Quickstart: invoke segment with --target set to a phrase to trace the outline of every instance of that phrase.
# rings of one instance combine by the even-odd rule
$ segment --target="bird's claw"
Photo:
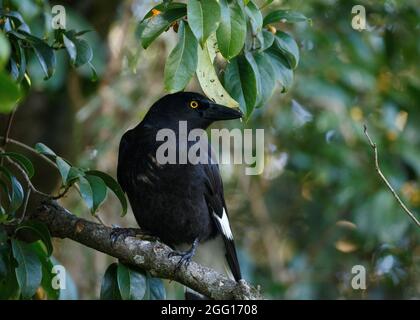
[[[180,258],[176,266],[175,272],[176,271],[178,271],[183,265],[187,268],[190,263],[195,253],[196,248],[198,244],[198,239],[195,239],[193,243],[191,248],[187,251],[184,252],[180,251],[173,251],[168,254],[169,259],[170,258],[174,257],[179,256]]]
[[[110,237],[113,247],[120,238],[132,237],[141,236],[142,239],[147,240],[156,240],[157,238],[146,232],[140,229],[131,228],[127,228],[113,227],[110,234]]]
[[[131,229],[122,228],[118,227],[113,227],[110,234],[110,237],[112,245],[116,245],[115,244],[121,236],[125,238],[129,236],[133,236]]]
[[[180,270],[183,265],[187,268],[190,263],[194,254],[194,252],[190,251],[185,252],[173,251],[168,254],[169,259],[170,258],[179,256],[180,258],[176,266],[176,271]]]

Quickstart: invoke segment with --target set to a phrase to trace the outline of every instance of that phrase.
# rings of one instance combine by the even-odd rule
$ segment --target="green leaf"
[[[154,14],[154,12],[165,12],[169,10],[178,9],[183,9],[186,16],[186,4],[182,3],[173,2],[170,2],[166,3],[160,4],[152,8],[144,17],[142,21],[143,21],[153,16]]]
[[[122,211],[122,216],[124,216],[127,212],[127,208],[128,206],[124,191],[123,191],[121,187],[116,180],[109,175],[103,172],[94,170],[90,170],[86,172],[86,175],[91,175],[99,177],[103,180],[108,188],[112,190],[119,200],[122,206],[123,212]]]
[[[92,32],[92,30],[81,30],[83,31],[79,31],[74,34],[76,35],[74,36],[79,37],[87,33]]]
[[[18,240],[12,239],[12,247],[13,255],[18,264],[18,265],[15,269],[17,281],[21,290],[21,294],[24,299],[28,299],[32,297],[41,283],[42,277],[42,266],[40,261],[37,255],[34,250],[32,250],[30,246]]]
[[[50,258],[40,258],[42,266],[42,276],[41,285],[45,292],[46,292],[48,300],[58,300],[60,296],[60,290],[58,289],[54,289],[52,285],[54,277],[57,275],[53,273],[52,272],[54,265]]]
[[[64,33],[63,36],[63,41],[66,49],[69,55],[71,63],[74,65],[76,62],[77,54],[77,50],[75,45],[73,41],[71,41]]]
[[[203,47],[207,39],[211,34],[217,30],[220,21],[221,15],[221,10],[218,1],[214,0],[188,0],[187,5],[187,12],[188,22],[194,35],[201,45]]]
[[[123,264],[119,263],[118,265],[117,276],[118,285],[122,299],[125,300],[142,300],[145,295],[147,287],[146,281],[146,277],[143,273]]]
[[[1,71],[8,60],[10,55],[11,50],[10,45],[10,44],[6,37],[2,31],[0,31],[0,69]]]
[[[93,205],[91,211],[92,215],[93,214],[98,210],[99,206],[103,203],[106,198],[107,194],[107,187],[105,183],[100,177],[92,175],[86,175],[86,179],[87,179],[90,185],[92,192],[93,201]]]
[[[26,59],[25,50],[21,41],[20,42],[19,40],[17,45],[19,49],[18,51],[19,63],[19,71],[17,79],[16,77],[16,82],[20,84],[25,77],[26,69]]]
[[[22,187],[19,181],[12,174],[6,167],[0,166],[0,171],[7,179],[11,186],[11,194],[9,194],[9,197],[10,201],[8,209],[8,213],[13,214],[19,209],[22,204],[24,200],[24,192]]]
[[[38,42],[38,43],[33,44],[34,51],[43,70],[45,74],[45,79],[47,79],[51,78],[55,71],[56,65],[56,59],[55,54],[52,48],[42,42]]]
[[[0,178],[0,188],[2,189],[1,191],[7,196],[9,201],[10,201],[10,197],[7,184],[4,180]],[[0,166],[0,173],[1,171],[2,173],[1,169],[2,170]]]
[[[57,156],[54,151],[53,151],[48,147],[42,143],[37,143],[35,146],[35,150],[41,154],[54,157],[54,158],[57,157]]]
[[[13,58],[14,57],[10,57],[10,61],[9,62],[10,66],[10,70],[9,72],[11,77],[14,82],[16,82],[19,76],[20,71],[19,70],[18,66],[16,62]],[[1,71],[0,73],[1,75]]]
[[[91,62],[91,61],[93,57],[93,52],[91,47],[87,41],[83,39],[74,39],[73,41],[75,45],[77,52],[77,54],[75,62],[75,66],[78,67]]]
[[[232,60],[225,71],[224,83],[227,90],[239,103],[243,112],[249,117],[251,114],[256,104],[259,91],[259,77],[258,68],[251,54],[248,52],[244,55],[240,55]]]
[[[9,272],[6,276],[1,282],[0,280],[0,299],[3,300],[18,300],[19,298],[20,292],[19,285],[17,282],[16,276],[14,272]]]
[[[80,194],[89,209],[93,212],[94,203],[93,198],[93,194],[91,186],[89,182],[86,178],[82,177],[79,177],[79,182],[78,180]]]
[[[276,78],[280,83],[282,87],[282,92],[285,92],[289,90],[292,84],[293,80],[293,71],[290,67],[289,64],[284,56],[276,47],[272,46],[272,47],[265,51],[269,58],[274,69]]]
[[[91,80],[92,82],[96,82],[98,79],[98,75],[96,69],[90,61],[88,64],[91,70]]]
[[[189,28],[188,24],[181,22],[179,30],[180,38],[177,44],[170,54],[166,62],[164,76],[165,74],[165,89],[171,93],[183,90],[187,86],[197,67],[197,41]]]
[[[43,223],[36,221],[28,221],[23,223],[17,227],[15,232],[17,232],[21,230],[29,230],[35,233],[36,235],[42,242],[44,244],[47,251],[47,255],[50,257],[53,251],[53,246],[51,240],[51,236],[48,229]]]
[[[4,258],[0,253],[0,289],[2,289],[2,283],[7,276],[8,264],[7,266],[5,260],[4,262]],[[0,295],[1,297],[1,293]]]
[[[71,167],[63,158],[57,156],[56,159],[56,164],[62,178],[63,184],[63,185],[67,185],[67,181],[68,177]]]
[[[26,32],[30,32],[30,28],[28,26],[25,22],[22,16],[19,12],[10,10],[4,10],[0,8],[0,16],[5,16],[11,18],[15,24],[16,29],[21,30]]]
[[[56,66],[56,57],[54,51],[54,49],[41,39],[34,36],[24,31],[19,32],[24,35],[26,39],[31,45],[34,51],[44,73],[47,80],[54,74]]]
[[[211,36],[206,42],[204,48],[198,47],[198,64],[196,74],[203,92],[217,103],[230,107],[237,107],[239,106],[238,102],[233,99],[226,90],[221,83],[219,79],[213,64],[216,54],[216,40],[214,36]]]
[[[276,34],[273,46],[283,54],[292,69],[294,69],[297,67],[299,60],[299,50],[295,40],[288,34],[284,32],[280,31],[277,31]]]
[[[27,47],[27,43],[21,39],[26,40],[23,35],[15,31],[8,32],[8,34],[14,56],[10,57],[10,73],[14,81],[20,84],[25,78],[26,71],[27,67],[26,56],[25,48]]]
[[[264,106],[272,95],[274,90],[276,81],[276,77],[274,69],[272,65],[269,57],[264,53],[258,53],[253,56],[258,67],[260,78],[261,83],[260,84],[260,93],[258,99],[257,107],[261,107]]]
[[[293,23],[299,22],[310,21],[308,18],[299,12],[288,10],[276,10],[271,12],[264,18],[263,25],[265,26],[269,24],[280,22],[284,22]]]
[[[49,300],[51,299],[56,300],[60,297],[60,290],[52,288],[53,278],[57,275],[52,272],[54,265],[53,260],[52,262],[53,257],[49,257],[41,241],[37,241],[30,244],[31,249],[36,253],[41,263],[42,267],[42,275],[41,286],[45,291]]]
[[[86,64],[91,64],[93,57],[93,52],[91,47],[87,41],[83,39],[78,38],[75,31],[71,30],[64,33],[63,36],[63,41],[70,58],[71,62],[75,67],[79,67]]]
[[[263,31],[262,30],[263,22],[263,18],[261,12],[258,7],[253,1],[249,1],[245,9],[246,14],[248,15],[251,21],[251,25],[253,30],[255,33]]]
[[[260,50],[263,51],[264,51],[270,47],[272,46],[275,37],[273,33],[267,30],[263,30],[262,32],[264,41],[263,40],[263,44]]]
[[[131,295],[130,276],[129,271],[123,264],[119,263],[117,269],[117,279],[119,291],[123,300],[130,300]]]
[[[32,162],[25,156],[21,154],[13,152],[3,152],[5,153],[0,153],[0,157],[5,156],[9,157],[19,164],[24,170],[27,174],[29,178],[32,178],[35,172]]]
[[[118,285],[117,276],[117,270],[118,264],[116,263],[112,263],[107,269],[104,276],[101,284],[100,299],[103,300],[122,300]]]
[[[4,239],[0,239],[0,283],[7,275],[10,263],[8,258],[9,256],[9,250],[10,250],[9,246],[7,242],[7,237],[3,231],[0,231],[0,238],[6,238]]]
[[[253,1],[249,1],[245,8],[245,12],[249,18],[249,20],[251,27],[248,31],[248,38],[247,43],[248,41],[247,49],[254,50],[258,48],[262,47],[264,40],[263,36],[262,31],[263,18],[261,12],[257,6]],[[258,45],[256,42],[257,40],[259,43]]]
[[[21,91],[18,85],[7,75],[0,71],[0,113],[7,114],[13,111],[16,107],[18,102],[21,97]]]
[[[0,247],[0,265],[3,265],[2,269],[2,273],[0,273],[0,300],[7,300],[18,299],[20,294],[19,284],[17,282],[16,275],[14,267],[14,262],[10,260],[12,259],[11,254],[11,250],[8,245]]]
[[[165,300],[166,298],[166,291],[162,280],[161,279],[152,277],[148,274],[147,275],[148,290],[147,294],[146,294],[149,300]]]
[[[72,167],[67,161],[62,158],[58,156],[55,158],[56,164],[61,176],[63,186],[67,186],[81,176],[83,176],[82,172],[77,168]]]
[[[144,49],[146,49],[160,34],[166,30],[176,21],[186,15],[186,9],[185,5],[169,6],[165,10],[156,15],[149,14],[138,26],[136,33],[137,37],[139,38]],[[160,9],[164,9],[160,7]],[[156,9],[160,11],[162,10]]]
[[[228,61],[240,53],[244,45],[246,36],[246,21],[244,13],[241,7],[235,2],[229,5],[227,0],[220,0],[221,14],[221,21],[216,33],[218,47],[221,53]]]

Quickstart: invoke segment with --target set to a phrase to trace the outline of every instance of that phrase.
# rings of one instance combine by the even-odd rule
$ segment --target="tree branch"
[[[379,163],[377,147],[376,143],[373,142],[368,133],[366,124],[365,126],[364,124],[364,132],[368,140],[370,145],[373,149],[374,150],[374,154],[375,168],[380,177],[386,185],[393,195],[401,207],[407,214],[415,223],[418,227],[420,227],[420,223],[419,221],[415,216],[408,208],[401,199],[382,172],[379,166]]]
[[[48,228],[52,236],[62,238],[69,238],[79,243],[119,259],[124,262],[141,268],[150,272],[152,276],[174,280],[183,284],[198,292],[214,299],[224,299],[249,300],[262,299],[259,289],[252,287],[243,280],[238,283],[213,270],[192,262],[187,267],[183,267],[176,271],[178,257],[169,258],[168,255],[172,250],[163,243],[147,241],[132,237],[120,238],[113,243],[110,238],[111,228],[79,218],[51,200],[45,200],[38,211],[32,214],[31,218],[43,222]]]

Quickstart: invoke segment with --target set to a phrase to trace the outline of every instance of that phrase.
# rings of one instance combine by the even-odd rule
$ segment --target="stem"
[[[16,107],[9,116],[7,123],[2,145],[2,146],[4,150],[9,140],[9,136],[11,129],[12,124],[16,110]]]
[[[35,155],[36,155],[55,168],[57,168],[56,164],[51,160],[47,157],[39,153],[33,148],[19,141],[12,139],[8,138],[7,141],[7,143],[20,147],[30,152]],[[5,137],[0,136],[0,140],[3,140],[3,144],[6,139]]]
[[[420,223],[415,216],[408,208],[401,199],[382,172],[379,166],[379,163],[377,147],[376,143],[373,142],[369,135],[366,124],[365,126],[364,124],[364,132],[368,140],[370,145],[373,149],[374,150],[374,154],[375,168],[380,177],[386,185],[397,201],[401,207],[407,214],[415,223],[418,227],[420,227]]]
[[[266,1],[260,8],[259,6],[259,10],[262,10],[271,4],[273,1]]]
[[[21,167],[19,164],[7,157],[7,162],[9,163],[17,169],[23,177],[28,186],[29,189],[35,193],[46,198],[52,199],[51,195],[49,195],[43,192],[38,190],[32,183],[26,172]]]
[[[18,220],[18,225],[22,223],[24,221],[26,214],[29,201],[30,196],[31,194],[31,190],[32,190],[28,185],[28,190],[26,194],[25,201],[22,210],[22,214],[20,218]]]

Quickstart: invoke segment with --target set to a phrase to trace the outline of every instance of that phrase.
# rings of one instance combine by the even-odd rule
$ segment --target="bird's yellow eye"
[[[200,104],[196,101],[194,100],[190,102],[190,107],[194,109],[198,107],[199,105]]]

